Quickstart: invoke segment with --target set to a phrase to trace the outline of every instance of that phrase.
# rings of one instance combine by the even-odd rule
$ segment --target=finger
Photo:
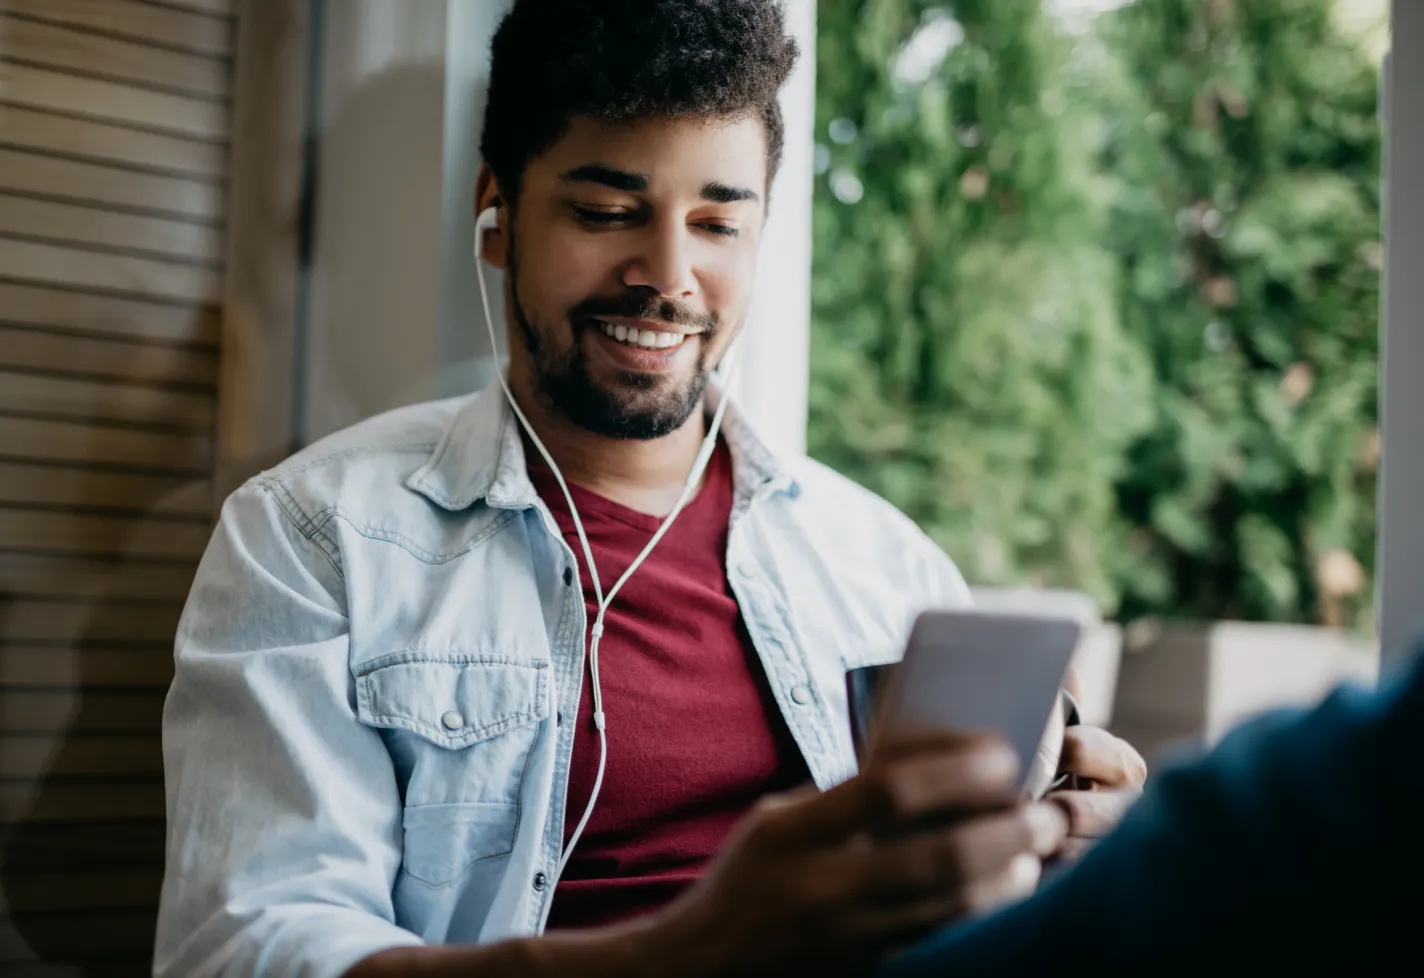
[[[866,894],[878,900],[902,900],[962,891],[975,884],[1001,875],[1014,859],[1026,854],[1044,857],[1060,849],[1068,830],[1068,820],[1057,805],[1043,804],[965,819],[949,828],[907,836],[890,843],[883,843],[863,855],[861,863]]]
[[[968,888],[966,895],[966,912],[976,914],[985,913],[1032,895],[1041,878],[1043,861],[1031,854],[1021,854],[1012,860],[1006,868],[997,875],[976,882]]]
[[[1065,863],[1072,863],[1079,860],[1096,844],[1097,840],[1090,838],[1067,838],[1054,857]]]
[[[1022,811],[1010,811],[965,820],[952,827],[903,837],[889,843],[882,843],[866,854],[862,863],[865,895],[878,900],[900,900],[916,898],[932,893],[945,894],[961,889],[967,881],[999,873],[1015,856],[1029,850],[1032,831]]]
[[[1048,798],[1051,802],[1062,807],[1068,817],[1069,835],[1076,838],[1097,838],[1108,834],[1120,821],[1140,793],[1135,790],[1126,790],[1089,792],[1077,791],[1062,791],[1051,794]]]
[[[887,820],[911,820],[928,815],[967,809],[971,810],[1004,805],[1010,801],[1018,762],[1012,749],[1000,741],[988,739],[962,740],[949,747],[874,760],[856,781],[863,781],[863,789],[871,793],[872,803],[880,805]]]
[[[844,842],[863,831],[870,818],[867,795],[862,786],[857,786],[854,778],[824,792],[812,787],[766,796],[756,804],[749,816],[757,831],[768,844],[775,847],[794,847],[802,850],[822,847]]]
[[[1087,778],[1111,788],[1140,787],[1145,783],[1147,768],[1143,758],[1130,744],[1100,728],[1078,725],[1067,729],[1064,735],[1063,749],[1059,764],[1059,772],[1069,772],[1081,778]]]

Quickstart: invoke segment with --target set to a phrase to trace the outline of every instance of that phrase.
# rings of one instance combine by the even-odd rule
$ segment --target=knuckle
[[[941,835],[937,840],[932,852],[936,875],[942,880],[953,881],[966,879],[971,873],[971,848],[962,831],[952,830]]]
[[[861,776],[865,803],[869,811],[883,817],[895,818],[904,817],[905,807],[901,793],[897,788],[894,777],[888,772],[882,769],[869,772]]]
[[[1134,749],[1129,746],[1128,781],[1140,790],[1144,786],[1148,776],[1148,766],[1144,758]]]

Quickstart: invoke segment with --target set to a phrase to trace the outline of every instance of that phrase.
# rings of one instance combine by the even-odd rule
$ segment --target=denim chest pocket
[[[541,722],[550,715],[549,664],[547,660],[501,655],[406,651],[382,657],[362,667],[356,678],[357,713],[362,723],[381,730],[393,760],[405,799],[403,867],[411,877],[433,886],[454,880],[476,861],[510,853],[518,823],[520,791]]]

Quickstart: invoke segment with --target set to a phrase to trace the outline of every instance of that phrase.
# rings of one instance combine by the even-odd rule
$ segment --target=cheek
[[[725,256],[721,261],[704,266],[701,282],[707,308],[716,313],[722,326],[739,326],[744,318],[751,302],[756,270],[756,251],[751,251],[747,254],[740,253]]]
[[[519,286],[522,300],[527,305],[562,318],[572,306],[594,294],[607,291],[608,260],[606,253],[601,255],[588,236],[579,237],[548,235],[536,240],[520,241]]]

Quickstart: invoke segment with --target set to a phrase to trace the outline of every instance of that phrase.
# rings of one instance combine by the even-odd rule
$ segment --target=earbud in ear
[[[498,209],[494,205],[483,210],[477,217],[474,234],[474,257],[478,260],[482,254],[483,241],[485,232],[498,228]]]

